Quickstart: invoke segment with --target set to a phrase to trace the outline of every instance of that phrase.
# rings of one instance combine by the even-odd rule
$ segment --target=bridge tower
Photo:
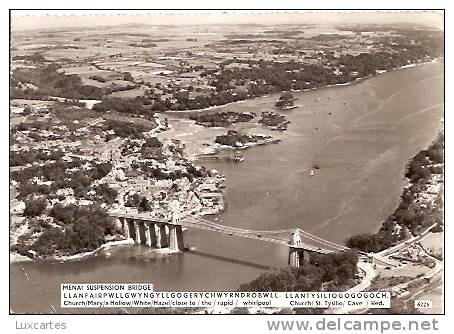
[[[289,266],[294,267],[299,267],[300,265],[300,254],[301,250],[300,247],[302,247],[302,243],[299,232],[297,229],[292,233],[289,243],[289,255],[288,262]]]
[[[300,234],[297,228],[292,234],[289,243],[289,258],[288,262],[289,266],[294,267],[299,267],[302,262],[309,262],[310,258],[310,251],[304,248],[301,239]]]
[[[180,215],[179,202],[175,200],[171,208],[171,222],[168,226],[169,230],[169,248],[174,251],[184,251],[183,233],[182,228],[180,221]]]

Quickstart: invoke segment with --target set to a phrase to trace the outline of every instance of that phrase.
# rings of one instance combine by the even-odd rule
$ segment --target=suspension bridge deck
[[[177,224],[183,227],[201,229],[226,234],[233,236],[248,238],[301,249],[316,253],[325,254],[344,251],[349,249],[347,247],[339,245],[335,243],[321,238],[307,232],[299,228],[292,228],[280,230],[255,230],[239,228],[218,224],[201,217],[196,217],[188,215],[180,219]],[[166,224],[175,225],[169,218],[157,218],[144,213],[128,213],[110,212],[111,216],[117,218],[133,219],[140,221],[149,221]],[[289,244],[291,233],[298,231],[302,242],[300,246],[291,245]]]

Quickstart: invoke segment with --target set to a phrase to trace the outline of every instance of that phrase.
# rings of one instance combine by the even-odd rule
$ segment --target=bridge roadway
[[[215,223],[201,217],[195,217],[188,215],[179,219],[177,223],[172,223],[171,219],[165,218],[156,218],[144,213],[128,213],[110,212],[111,216],[117,218],[133,219],[139,221],[148,221],[172,225],[180,225],[183,227],[196,228],[225,234],[268,242],[276,244],[289,246],[290,237],[293,232],[298,231],[302,242],[300,246],[292,245],[291,247],[309,251],[314,253],[325,254],[348,250],[348,248],[318,237],[299,228],[294,228],[279,230],[255,230],[236,228]]]

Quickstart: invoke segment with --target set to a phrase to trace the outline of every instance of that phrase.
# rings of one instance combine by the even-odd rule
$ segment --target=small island
[[[248,113],[244,112],[240,113],[228,111],[229,112],[223,112],[207,114],[197,115],[192,115],[188,118],[197,122],[195,123],[206,127],[228,127],[234,123],[247,122],[251,121],[256,115],[252,113]]]
[[[233,130],[229,130],[226,135],[220,135],[216,137],[215,142],[218,144],[235,148],[239,149],[240,148],[244,148],[257,145],[260,145],[273,142],[278,142],[278,139],[273,139],[273,137],[264,135],[257,135],[241,134]]]
[[[261,117],[258,122],[259,123],[268,128],[272,130],[276,130],[283,131],[287,130],[287,126],[291,122],[286,119],[286,117],[277,113],[268,111],[265,111],[261,113]]]
[[[294,102],[296,99],[292,94],[288,92],[284,92],[280,97],[278,101],[275,104],[275,108],[281,110],[287,110],[296,108],[298,107],[294,105]]]

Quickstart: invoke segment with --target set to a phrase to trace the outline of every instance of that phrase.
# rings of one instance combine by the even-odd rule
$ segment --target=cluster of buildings
[[[192,164],[193,168],[200,171],[200,167],[195,165],[183,155],[181,145],[178,141],[170,139],[162,139],[162,147],[158,148],[159,158],[142,155],[141,147],[146,139],[134,139],[116,137],[106,142],[106,136],[110,134],[104,127],[105,119],[101,117],[91,117],[74,121],[62,120],[46,108],[36,108],[31,107],[31,114],[21,121],[28,127],[13,130],[13,144],[10,148],[12,152],[18,153],[38,150],[47,153],[58,151],[63,154],[61,161],[70,162],[76,158],[86,162],[81,166],[89,168],[92,163],[109,162],[112,166],[111,171],[103,179],[93,181],[92,187],[105,184],[118,193],[116,204],[109,205],[112,209],[137,212],[138,208],[126,206],[128,199],[136,194],[142,198],[146,198],[150,206],[150,214],[160,217],[164,217],[168,215],[170,203],[175,200],[179,201],[181,211],[190,214],[200,213],[205,214],[216,213],[224,209],[221,189],[223,177],[216,173],[211,172],[202,177],[196,177],[190,180],[185,177],[175,178],[155,178],[141,171],[140,164],[145,164],[149,167],[159,169],[162,173],[167,174],[178,172],[187,173],[187,167]],[[65,204],[88,205],[92,203],[90,197],[96,198],[95,190],[87,191],[87,198],[76,198],[71,187],[57,190],[56,197],[50,200],[49,206],[57,203]],[[23,212],[25,205],[23,201],[16,200],[15,195],[12,199],[12,213],[19,213]],[[45,119],[51,126],[44,128],[34,127],[33,123]],[[43,165],[54,161],[43,161],[15,167],[19,169],[39,163]],[[152,137],[156,131],[144,132],[145,138]],[[29,181],[39,184],[47,182],[38,179]],[[12,189],[16,190],[18,185],[16,181],[12,181]],[[31,132],[39,136],[39,140],[32,139]],[[109,208],[104,202],[102,206]]]
[[[402,261],[409,261],[409,262],[422,264],[427,266],[432,269],[435,266],[435,262],[425,251],[421,246],[416,243],[409,246],[398,251],[390,257]]]
[[[439,195],[443,192],[444,183],[443,174],[436,174],[432,173],[430,178],[427,182],[425,191],[420,192],[416,194],[415,203],[420,203],[420,206],[424,208],[427,207],[427,204],[434,206]],[[428,165],[428,168],[432,167],[433,168],[443,168],[443,163],[433,164]]]

